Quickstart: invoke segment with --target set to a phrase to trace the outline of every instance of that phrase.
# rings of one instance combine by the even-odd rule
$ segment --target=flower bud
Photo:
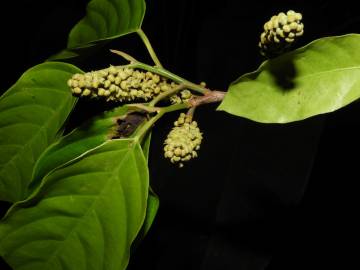
[[[178,104],[183,103],[189,101],[189,99],[193,96],[190,90],[186,89],[184,90],[183,90],[179,93],[171,96],[170,98],[170,102],[173,104]]]
[[[289,10],[286,14],[282,12],[277,15],[272,17],[268,22],[264,24],[264,31],[261,35],[259,45],[261,54],[269,58],[280,54],[287,50],[295,40],[299,37],[303,35],[303,30],[304,26],[302,22],[302,15],[291,10]]]
[[[199,129],[197,125],[196,121],[192,121],[191,117],[183,113],[181,113],[179,117],[175,122],[173,128],[168,135],[164,143],[164,154],[165,158],[169,158],[172,163],[177,163],[181,169],[183,166],[183,162],[191,160],[193,158],[197,157],[197,153],[196,151],[200,149],[200,145],[202,140],[202,134]]]

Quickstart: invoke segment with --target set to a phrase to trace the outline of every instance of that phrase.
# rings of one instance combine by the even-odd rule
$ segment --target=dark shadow
[[[112,40],[102,40],[100,41],[93,42],[82,46],[81,47],[69,48],[64,49],[59,52],[55,54],[50,56],[47,60],[47,61],[51,61],[66,62],[77,66],[81,65],[84,61],[93,56],[93,54],[102,49],[107,44]]]
[[[7,210],[11,207],[12,203],[4,201],[0,201],[0,219],[6,214]],[[0,269],[2,269],[1,267]]]
[[[11,270],[10,266],[6,263],[2,257],[0,257],[0,269],[3,270]]]
[[[123,119],[117,119],[117,124],[116,129],[110,139],[128,138],[137,128],[139,126],[146,120],[147,116],[147,114],[142,112],[133,112],[133,113],[126,114],[128,115]]]
[[[277,58],[270,59],[266,64],[270,73],[273,75],[274,79],[278,86],[280,86],[284,91],[288,91],[294,89],[295,85],[294,79],[297,74],[293,59],[295,59],[294,58],[293,54],[289,54],[291,55],[281,56]]]
[[[245,77],[241,76],[233,83],[237,83],[247,80],[251,81],[256,80],[259,75],[266,70],[271,74],[274,79],[274,82],[284,91],[289,91],[295,88],[296,84],[295,84],[294,80],[297,75],[297,72],[294,63],[295,54],[286,54],[288,55],[281,56],[274,58],[269,59],[260,69],[255,72],[247,74]]]

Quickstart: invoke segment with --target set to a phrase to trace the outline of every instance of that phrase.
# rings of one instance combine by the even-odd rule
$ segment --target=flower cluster
[[[75,96],[80,96],[104,98],[108,101],[130,102],[136,99],[150,100],[162,92],[167,91],[178,85],[173,82],[169,83],[166,78],[160,77],[159,75],[130,68],[111,66],[108,68],[83,74],[76,74],[68,81],[68,85]]]
[[[193,96],[190,90],[186,89],[184,90],[183,90],[179,93],[171,96],[170,98],[170,102],[173,104],[180,104],[189,101],[189,99]]]
[[[277,15],[272,17],[269,21],[264,24],[264,31],[261,35],[259,44],[260,50],[262,55],[269,57],[275,56],[281,53],[285,50],[294,42],[296,38],[303,35],[303,31],[304,27],[303,23],[301,23],[302,15],[291,10],[289,10],[286,14],[282,12]]]
[[[177,121],[175,121],[173,128],[168,135],[166,141],[165,139],[164,154],[165,158],[169,158],[172,163],[178,163],[179,167],[183,167],[183,162],[188,161],[193,158],[197,157],[197,150],[199,150],[202,139],[202,134],[199,129],[196,121],[192,121],[191,117],[183,113],[182,112]]]

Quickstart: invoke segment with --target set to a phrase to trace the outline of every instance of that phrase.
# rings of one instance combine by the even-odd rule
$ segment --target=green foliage
[[[159,206],[160,202],[158,197],[150,187],[149,192],[149,193],[147,201],[146,218],[145,218],[141,232],[141,238],[142,238],[147,234],[151,227],[156,216]]]
[[[24,199],[27,194],[27,188],[30,181],[33,167],[35,162],[42,152],[56,139],[57,135],[75,104],[76,100],[71,94],[65,82],[76,72],[82,72],[77,68],[68,64],[52,62],[38,65],[25,72],[21,77],[0,99],[0,200],[14,202]]]
[[[43,184],[37,194],[26,201],[15,204],[0,225],[0,253],[14,270],[73,270],[121,270],[126,268],[128,262],[130,245],[139,231],[145,216],[148,187],[148,172],[145,158],[139,145],[134,139],[122,139],[107,142],[45,177]]]
[[[160,203],[159,199],[156,193],[149,186],[149,192],[147,202],[146,216],[141,230],[137,238],[138,242],[143,239],[150,229],[153,223],[157,213]],[[149,155],[151,139],[151,133],[149,133],[145,139],[142,145],[143,152],[146,159],[147,160],[149,159]]]
[[[87,121],[82,125],[50,146],[40,157],[35,165],[32,179],[34,179],[30,186],[32,191],[33,190],[38,187],[45,175],[50,173],[57,168],[66,165],[109,140],[116,126],[116,119],[124,115],[128,112],[128,108],[126,106],[122,106]],[[147,234],[156,215],[159,205],[159,200],[156,194],[149,188],[148,203],[147,201],[146,217],[138,239],[140,240]],[[149,133],[142,144],[142,149],[146,160],[148,160],[149,151],[151,139],[151,134]]]
[[[54,170],[71,162],[104,143],[109,140],[116,125],[116,119],[126,114],[128,110],[126,106],[122,106],[87,121],[82,125],[50,146],[40,157],[34,167],[33,181],[30,186],[32,191],[33,190],[38,187],[45,175],[50,173]],[[156,194],[150,188],[147,201],[146,217],[138,239],[141,240],[148,232],[156,215],[159,205],[159,200]],[[149,133],[142,144],[142,150],[146,161],[148,160],[151,138],[151,133]]]
[[[140,29],[145,13],[146,5],[144,0],[93,0],[88,4],[86,16],[70,31],[67,47],[68,48],[51,57],[50,60],[65,59],[76,57],[82,54],[91,52],[93,48],[117,38],[137,31]]]
[[[127,107],[119,107],[112,111],[103,113],[102,115],[89,120],[85,123],[67,135],[63,137],[48,148],[41,156],[35,165],[31,186],[32,190],[36,187],[46,174],[59,167],[79,157],[89,151],[109,140],[112,130],[116,124],[116,118],[127,113]]]
[[[138,234],[136,239],[133,244],[135,248],[139,245],[149,231],[154,221],[158,211],[160,203],[159,198],[150,187],[147,200],[147,204],[146,213],[145,219],[141,229]]]
[[[0,200],[15,202],[0,222],[0,254],[14,270],[123,270],[127,266],[131,247],[136,247],[150,229],[159,207],[159,198],[149,186],[148,160],[151,140],[151,129],[154,123],[166,113],[189,108],[187,114],[182,113],[165,142],[165,156],[181,167],[183,162],[196,157],[203,136],[193,118],[196,107],[224,99],[218,109],[239,116],[266,123],[286,123],[339,109],[360,97],[360,36],[356,34],[319,39],[302,48],[265,62],[256,71],[242,76],[230,85],[228,93],[212,91],[201,84],[195,84],[172,73],[163,68],[141,26],[145,12],[145,0],[92,0],[88,5],[86,15],[70,32],[67,49],[49,59],[71,59],[89,53],[107,42],[130,33],[138,32],[156,67],[139,62],[124,52],[117,52],[130,62],[126,71],[133,70],[126,76],[124,66],[86,73],[71,65],[53,62],[42,64],[27,71],[0,99]],[[74,94],[93,97],[104,96],[107,101],[128,102],[142,98],[151,102],[122,106],[89,120],[65,136],[60,138],[62,128],[77,100],[71,94],[71,88]],[[274,18],[267,25],[260,44],[264,54],[271,42],[279,43],[281,36],[288,44],[284,47],[289,47],[294,37],[302,35],[303,27],[300,22],[301,16],[292,11]],[[165,107],[157,107],[165,100],[175,104]],[[271,51],[271,55],[279,52],[278,47]],[[114,139],[119,137],[115,130],[126,139]],[[280,29],[277,23],[284,20]],[[122,94],[131,98],[120,98]],[[128,114],[129,110],[137,112]]]
[[[243,75],[230,85],[228,93],[218,109],[239,116],[259,122],[270,123],[284,123],[301,120],[312,116],[333,111],[345,106],[360,97],[360,34],[350,34],[344,36],[323,38],[315,41],[304,47],[265,62],[261,65],[257,71]]]
[[[149,157],[151,141],[151,132],[149,132],[146,136],[146,137],[143,141],[142,146],[143,152],[146,159],[148,162]]]

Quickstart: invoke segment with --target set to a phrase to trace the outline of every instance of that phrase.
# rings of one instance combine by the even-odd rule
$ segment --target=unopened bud
[[[302,22],[302,15],[291,10],[289,10],[286,14],[282,12],[277,15],[272,17],[264,26],[264,31],[261,35],[259,45],[261,54],[267,57],[272,57],[280,54],[287,50],[296,39],[298,37],[303,36],[303,30],[304,26]]]
[[[181,113],[179,117],[174,124],[175,125],[168,135],[166,141],[165,139],[164,154],[165,158],[169,158],[172,163],[178,163],[180,168],[183,167],[183,163],[197,157],[197,153],[196,151],[200,149],[200,145],[202,140],[202,134],[199,129],[197,125],[196,121],[192,121],[190,116]]]

